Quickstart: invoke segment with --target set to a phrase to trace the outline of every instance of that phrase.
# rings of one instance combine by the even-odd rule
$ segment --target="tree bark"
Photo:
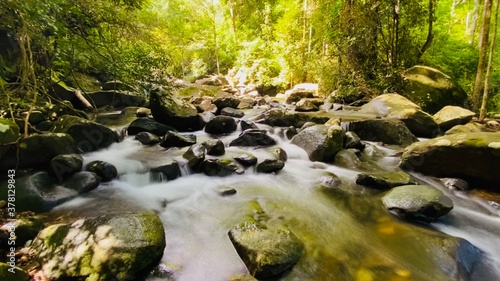
[[[485,79],[483,94],[482,102],[480,111],[479,120],[481,121],[485,119],[486,113],[486,107],[489,93],[491,76],[493,60],[493,56],[496,42],[497,29],[498,25],[498,21],[499,1],[497,0],[496,4],[495,13],[495,20],[493,28],[493,36],[491,41],[490,46],[488,61]]]
[[[472,23],[470,31],[470,36],[469,43],[471,46],[474,42],[474,37],[477,26],[479,12],[480,6],[480,0],[475,0],[474,5],[474,7],[472,17]]]
[[[434,37],[433,31],[434,13],[435,1],[437,0],[429,0],[428,17],[428,31],[426,40],[420,51],[418,59],[419,61],[421,57],[425,52],[431,45]]]
[[[481,35],[479,45],[479,55],[478,64],[472,97],[472,109],[477,112],[479,109],[481,97],[481,90],[483,87],[483,82],[484,74],[486,63],[486,58],[488,46],[489,35],[491,12],[492,0],[485,0],[484,8],[483,13],[483,24],[481,30]]]

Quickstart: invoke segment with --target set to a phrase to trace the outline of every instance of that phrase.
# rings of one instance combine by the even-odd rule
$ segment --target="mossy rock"
[[[440,111],[433,115],[433,117],[438,125],[440,126],[441,130],[445,131],[448,130],[454,126],[467,124],[475,115],[475,113],[469,110],[456,106],[444,106]]]
[[[0,262],[0,280],[17,281],[27,281],[31,280],[31,279],[27,272],[22,269],[18,267],[11,268],[11,266],[10,265],[6,263]],[[11,271],[14,270],[14,273]]]
[[[303,130],[293,137],[291,143],[300,147],[306,151],[311,161],[318,161],[327,162],[332,161],[335,156],[343,147],[343,142],[344,134],[342,129],[338,126],[314,125]]]
[[[362,120],[349,123],[349,130],[355,132],[362,140],[382,142],[386,144],[393,144],[405,147],[413,143],[419,141],[410,131],[402,121],[395,119],[373,119],[371,120]]]
[[[466,93],[457,82],[447,75],[436,69],[426,66],[417,65],[406,70],[402,75],[406,81],[409,81],[401,93],[420,106],[423,110],[432,114],[437,112],[447,105],[452,105],[469,108],[468,97]]]
[[[100,91],[101,89],[101,84],[96,78],[86,74],[78,72],[73,72],[70,76],[65,79],[64,79],[66,83],[67,86],[82,90],[82,91],[87,92]]]
[[[413,180],[410,175],[402,171],[395,171],[391,172],[366,173],[357,174],[359,175],[356,178],[356,183],[362,185],[378,189],[389,189],[398,186],[404,185],[415,184]]]
[[[272,126],[284,127],[288,127],[292,126],[298,128],[302,127],[305,123],[309,122],[313,122],[319,124],[323,124],[331,118],[327,116],[322,116],[318,114],[311,114],[295,112],[289,112],[285,110],[274,108],[276,109],[270,109],[255,117],[254,116],[254,121],[258,123],[266,124]]]
[[[20,135],[20,130],[17,124],[10,119],[2,118],[0,118],[0,146],[9,144],[14,143],[19,139]]]
[[[159,217],[151,212],[140,212],[81,219],[70,224],[59,224],[50,226],[41,231],[33,243],[30,250],[35,255],[35,259],[42,265],[40,271],[49,279],[54,280],[87,278],[85,280],[97,280],[101,281],[112,280],[134,280],[139,279],[161,259],[165,245],[165,237],[163,225]]]

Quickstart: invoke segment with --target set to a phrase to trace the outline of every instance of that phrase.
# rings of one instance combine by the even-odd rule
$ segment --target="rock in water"
[[[256,223],[247,222],[230,230],[228,234],[230,239],[239,255],[247,267],[251,275],[260,280],[279,276],[294,266],[301,258],[304,247],[303,243],[288,229],[284,230],[280,229],[276,230],[267,229],[260,226]]]
[[[58,224],[47,227],[39,233],[30,250],[38,262],[42,265],[40,271],[49,280],[71,280],[75,279],[97,280],[101,281],[112,280],[122,281],[139,279],[142,274],[157,263],[162,256],[165,245],[165,238],[164,229],[161,221],[157,215],[151,212],[140,212],[81,219],[71,224]]]
[[[160,146],[167,148],[172,147],[182,147],[189,146],[195,144],[196,144],[197,139],[196,135],[191,134],[187,135],[183,135],[176,132],[170,131],[164,136],[160,143]]]
[[[166,134],[167,132],[176,130],[174,128],[160,123],[152,119],[148,118],[139,118],[135,120],[128,126],[127,131],[128,135],[136,135],[142,132],[148,132],[158,136],[162,136]]]
[[[489,133],[479,132],[477,133],[462,133],[449,135],[421,142],[415,143],[407,147],[403,153],[400,166],[405,169],[439,177],[454,177],[461,178],[472,184],[481,184],[482,188],[494,191],[500,191],[500,174],[498,171],[498,163],[500,163],[500,133]]]
[[[318,161],[327,162],[332,161],[335,156],[335,154],[341,150],[343,146],[343,142],[344,134],[342,130],[339,126],[335,126],[315,125],[316,126],[308,127],[300,132],[292,138],[291,143],[300,147],[306,151],[311,161]]]
[[[419,140],[410,132],[410,131],[402,121],[395,119],[375,119],[371,120],[364,120],[351,122],[348,129],[354,132],[362,139],[369,141],[378,141],[387,144],[393,144],[403,146],[407,146]]]
[[[398,186],[405,185],[414,184],[414,182],[409,174],[402,171],[396,171],[392,172],[365,173],[358,174],[356,179],[356,183],[359,184],[378,189],[389,189]]]
[[[439,190],[431,186],[423,185],[406,185],[392,188],[382,199],[384,206],[392,213],[405,219],[422,221],[427,222],[431,222],[435,221],[440,217],[446,214],[453,209],[453,203],[451,199],[446,196]]]
[[[285,162],[281,160],[275,159],[267,159],[257,165],[256,170],[257,172],[262,173],[274,173],[279,171],[283,169],[285,165]]]
[[[64,155],[59,155],[53,158],[50,162],[49,173],[54,177],[60,182],[65,179],[77,172],[81,171],[83,164],[83,157],[78,154],[62,154]]]
[[[229,116],[220,115],[215,117],[209,121],[206,125],[204,131],[210,134],[223,134],[230,133],[235,131],[237,127],[236,121],[231,117]]]
[[[267,135],[266,131],[249,129],[241,133],[238,138],[230,142],[229,146],[268,146],[275,145],[277,142],[273,138],[268,135]]]
[[[107,162],[96,160],[98,161],[93,161],[87,164],[86,166],[86,170],[94,173],[98,175],[101,180],[101,181],[106,182],[110,181],[118,177],[118,172],[115,166]]]
[[[446,131],[457,125],[464,125],[471,121],[475,114],[475,113],[469,110],[456,106],[446,106],[443,108],[433,116],[436,122],[440,127],[442,131]]]

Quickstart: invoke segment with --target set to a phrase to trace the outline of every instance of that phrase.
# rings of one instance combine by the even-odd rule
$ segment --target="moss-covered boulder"
[[[361,107],[361,112],[365,113],[374,114],[378,117],[387,118],[398,119],[404,122],[408,128],[414,135],[422,137],[435,137],[438,133],[438,126],[431,115],[421,110],[420,106],[412,102],[406,98],[398,94],[393,93],[391,94],[384,94],[377,97]]]
[[[12,145],[8,146],[0,160],[0,169],[25,168],[46,168],[52,159],[56,156],[62,154],[74,153],[77,151],[75,142],[70,135],[62,133],[45,133],[47,134],[34,135],[24,138],[19,141],[19,146]]]
[[[475,115],[475,113],[469,110],[456,106],[446,106],[432,116],[441,129],[444,131],[448,130],[454,126],[467,124]]]
[[[152,114],[155,120],[159,122],[173,127],[179,131],[194,131],[202,129],[204,125],[201,118],[198,114],[198,112],[195,106],[177,97],[175,93],[161,88],[155,88],[150,93],[150,106]]]
[[[393,144],[401,146],[407,146],[419,140],[415,137],[401,120],[393,119],[370,119],[368,120],[362,120],[349,123],[349,130],[355,132],[362,140],[382,142],[386,144]]]
[[[313,122],[319,124],[323,124],[331,118],[327,116],[323,116],[316,114],[311,114],[296,112],[292,112],[276,108],[268,110],[257,116],[253,118],[255,122],[265,124],[272,126],[284,127],[288,127],[292,126],[298,128],[302,127],[305,123],[309,122]]]
[[[6,263],[0,262],[0,280],[17,281],[27,281],[31,280],[31,279],[27,272],[22,269],[18,267],[12,267],[8,264]]]
[[[265,228],[256,223],[248,222],[233,228],[229,231],[229,237],[240,257],[247,267],[251,275],[260,280],[269,278],[278,277],[286,271],[291,269],[301,258],[304,247],[303,243],[288,229],[271,229]]]
[[[454,105],[467,108],[468,106],[468,97],[464,90],[452,78],[438,70],[430,67],[417,65],[408,69],[402,74],[404,78],[408,82],[404,89],[401,93],[420,106],[423,110],[432,114],[437,112],[446,105]]]
[[[400,217],[405,219],[429,222],[435,221],[440,217],[450,212],[453,208],[453,203],[451,199],[446,196],[439,190],[431,186],[423,185],[405,185],[393,188],[383,196],[382,201],[387,210]]]
[[[89,152],[108,147],[119,140],[117,133],[104,125],[78,117],[69,115],[64,115],[57,120],[52,126],[51,131],[55,133],[66,133],[70,135],[76,143],[78,150],[82,152]]]
[[[81,219],[69,224],[59,224],[50,226],[41,231],[38,235],[30,249],[35,258],[41,265],[40,273],[50,280],[59,280],[80,279],[101,281],[112,280],[140,280],[142,276],[158,262],[162,256],[166,244],[164,230],[161,220],[157,215],[151,212],[140,212]]]
[[[500,127],[495,124],[499,124],[498,123],[494,121],[490,121],[490,122],[483,123],[477,122],[470,122],[464,125],[457,125],[453,127],[445,132],[445,135],[448,135],[462,133],[484,132],[498,132],[500,131]]]
[[[491,183],[481,186],[493,190],[500,191],[500,174],[498,171],[498,163],[500,163],[500,133],[462,133],[450,135],[412,144],[405,149],[401,159],[400,166],[406,169],[420,172],[426,174],[441,177],[455,177],[467,180],[471,183]]]
[[[303,130],[292,138],[291,143],[300,147],[306,151],[311,161],[318,161],[327,162],[332,161],[336,153],[340,151],[343,147],[343,143],[344,133],[341,127],[337,126],[315,125]]]

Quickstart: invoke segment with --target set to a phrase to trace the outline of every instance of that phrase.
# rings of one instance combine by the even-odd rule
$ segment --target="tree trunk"
[[[475,0],[474,5],[473,13],[472,18],[472,22],[471,26],[469,43],[471,46],[474,42],[474,37],[477,26],[479,12],[480,6],[480,0]]]
[[[486,113],[486,107],[489,93],[491,76],[493,60],[493,56],[495,47],[497,31],[498,21],[499,1],[497,0],[496,4],[495,13],[495,20],[493,28],[493,37],[491,41],[490,46],[488,61],[485,79],[483,95],[482,101],[479,118],[480,121],[484,120]]]
[[[486,56],[487,54],[490,24],[492,0],[485,0],[484,8],[483,13],[483,24],[481,30],[481,35],[479,45],[479,55],[477,71],[472,96],[472,109],[477,112],[479,109],[481,97],[481,92],[483,85],[483,81],[486,62]]]
[[[431,45],[434,37],[433,31],[434,13],[435,1],[437,0],[429,0],[428,17],[428,31],[426,40],[420,51],[418,61],[425,52]]]
[[[236,36],[236,27],[235,18],[234,5],[233,1],[230,0],[229,3],[229,8],[231,19],[231,23],[233,39],[234,43],[237,43]]]

